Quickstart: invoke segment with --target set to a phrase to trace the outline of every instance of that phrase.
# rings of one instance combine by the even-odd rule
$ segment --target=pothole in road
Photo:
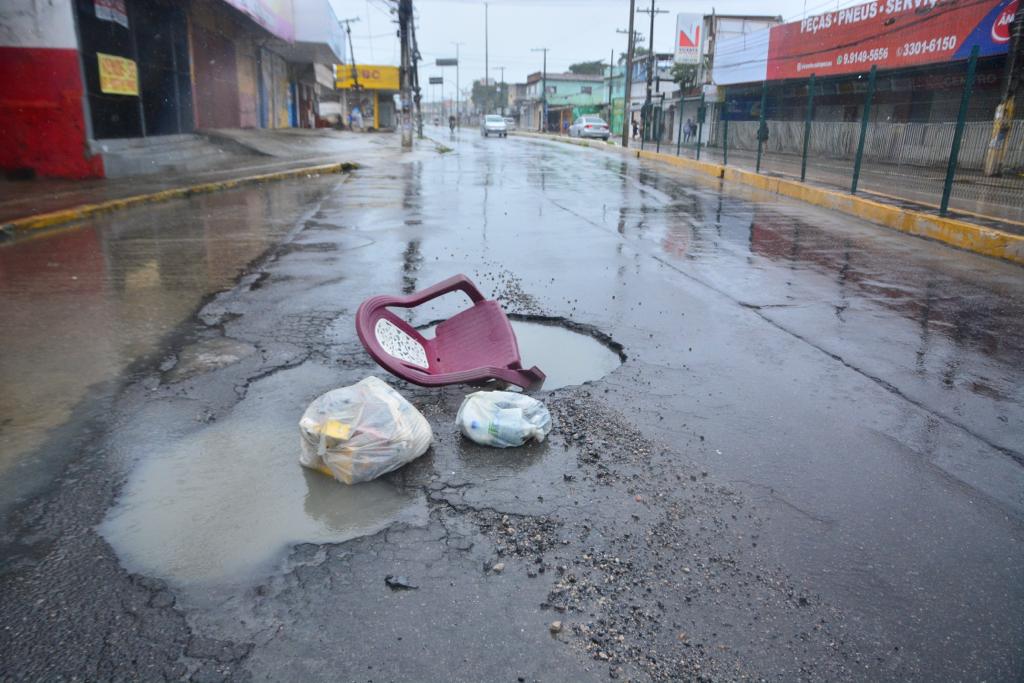
[[[609,336],[593,327],[562,318],[536,315],[508,314],[515,334],[523,368],[537,366],[547,375],[542,390],[547,391],[600,379],[620,366],[627,359],[622,346]],[[425,337],[432,338],[438,322],[433,322],[418,328]]]
[[[288,548],[297,543],[335,543],[376,532],[396,522],[424,524],[428,510],[423,493],[403,491],[382,479],[350,487],[299,466],[297,419],[311,398],[339,384],[340,378],[329,369],[312,362],[274,374],[251,385],[245,398],[224,419],[200,427],[183,437],[162,437],[174,431],[181,415],[158,410],[144,416],[124,435],[129,457],[138,461],[123,489],[118,502],[99,529],[129,571],[166,579],[177,585],[235,583],[265,574],[284,558]]]
[[[510,320],[516,335],[523,366],[527,368],[537,365],[547,376],[542,389],[547,391],[600,379],[620,366],[625,359],[622,346],[594,328],[558,318],[511,315]]]

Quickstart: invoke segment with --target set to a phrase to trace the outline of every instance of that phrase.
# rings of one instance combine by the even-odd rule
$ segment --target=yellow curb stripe
[[[1014,234],[965,221],[898,207],[841,192],[806,185],[800,182],[763,175],[714,163],[694,160],[646,150],[614,148],[540,134],[523,132],[525,136],[570,143],[612,151],[629,152],[640,158],[658,161],[690,170],[716,178],[737,182],[765,191],[800,200],[813,205],[837,211],[908,234],[934,240],[975,253],[1024,265],[1024,236]]]
[[[10,221],[0,226],[2,232],[20,232],[41,229],[81,220],[96,215],[144,204],[160,202],[244,186],[311,175],[339,173],[359,168],[356,163],[342,162],[286,170],[219,181],[214,181],[138,195],[81,205],[67,209],[34,215]]]

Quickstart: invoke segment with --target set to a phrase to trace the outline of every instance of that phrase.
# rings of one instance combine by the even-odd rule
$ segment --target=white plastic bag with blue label
[[[467,395],[457,414],[456,421],[462,433],[468,438],[481,445],[504,448],[520,446],[530,440],[543,441],[553,428],[549,411],[541,402],[523,394],[501,391],[481,391]]]

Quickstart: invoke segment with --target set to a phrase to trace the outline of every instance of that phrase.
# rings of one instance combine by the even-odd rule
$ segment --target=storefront
[[[160,0],[73,0],[80,39],[79,49],[93,139],[134,137],[191,132],[194,127],[187,16],[179,4]]]
[[[342,103],[343,115],[347,124],[349,115],[358,108],[362,118],[364,128],[372,128],[376,130],[395,128],[395,110],[394,97],[400,90],[399,68],[393,66],[371,65],[356,65],[355,69],[349,66],[337,65],[336,70],[336,86],[342,93]]]

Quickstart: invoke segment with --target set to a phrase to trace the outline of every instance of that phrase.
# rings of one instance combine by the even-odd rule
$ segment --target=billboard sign
[[[972,0],[965,2],[947,2],[940,0],[876,0],[870,2],[820,14],[745,35],[716,41],[712,78],[719,85],[809,77],[812,73],[819,77],[867,72],[874,65],[881,69],[894,69],[968,59],[973,46],[978,46],[981,57],[1006,53],[1010,42],[1010,25],[1020,0]]]
[[[275,36],[288,42],[293,42],[295,38],[294,13],[293,0],[224,0],[229,4],[248,16],[265,29]]]
[[[436,61],[436,66],[440,67],[453,66],[457,66],[459,61],[455,58],[437,58]]]
[[[356,65],[355,69],[358,80],[358,86],[365,90],[377,90],[396,91],[400,90],[399,68],[394,66],[370,65]],[[348,65],[335,65],[336,83],[336,89],[349,89],[354,87],[355,82],[353,78],[353,67]]]
[[[429,84],[434,85],[439,84],[443,84],[444,80],[443,81],[443,77],[436,77],[433,76],[429,77]]]
[[[700,63],[701,36],[703,18],[701,14],[681,13],[677,15],[675,63],[694,64]]]
[[[818,77],[868,71],[874,64],[883,70],[965,59],[976,44],[982,56],[1006,52],[1009,40],[1008,27],[1018,0],[975,0],[971,2],[940,2],[936,0],[877,0],[773,27],[770,33],[767,64],[767,79],[805,78],[814,72]]]

